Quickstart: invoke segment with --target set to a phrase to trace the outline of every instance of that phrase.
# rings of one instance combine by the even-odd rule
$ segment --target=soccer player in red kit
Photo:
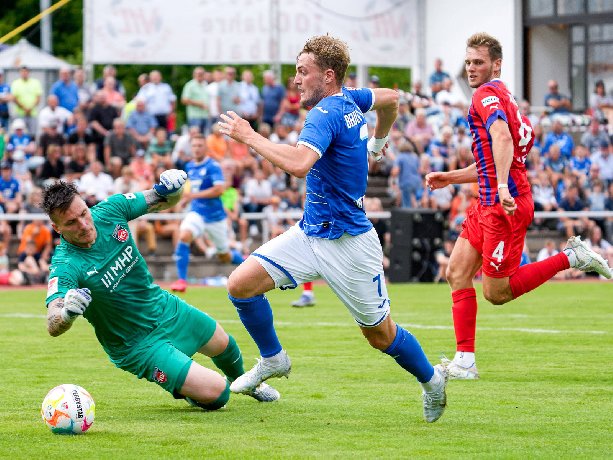
[[[519,267],[526,231],[533,219],[534,205],[524,163],[533,143],[532,127],[529,120],[520,114],[518,104],[501,80],[502,48],[497,39],[484,33],[477,33],[467,40],[465,64],[469,85],[476,90],[472,98],[468,119],[473,139],[472,148],[475,163],[460,170],[428,173],[426,183],[432,190],[452,184],[479,182],[479,203],[468,210],[462,231],[453,249],[447,270],[447,278],[452,291],[452,310],[457,346],[456,356],[447,364],[450,379],[475,379],[479,377],[475,362],[475,339],[477,304],[473,279],[480,268],[483,274],[483,292],[486,299],[496,305],[504,304],[541,285],[560,271],[573,267],[586,271],[594,271],[610,279],[611,272],[605,260],[591,250],[577,237],[570,238],[563,252],[542,261]]]

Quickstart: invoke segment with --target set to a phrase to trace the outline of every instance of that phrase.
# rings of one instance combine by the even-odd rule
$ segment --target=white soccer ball
[[[84,433],[92,426],[95,416],[95,404],[93,399],[87,391],[78,385],[70,384],[63,384],[51,389],[44,399],[42,404],[41,413],[43,420],[53,433],[60,434],[80,434]]]

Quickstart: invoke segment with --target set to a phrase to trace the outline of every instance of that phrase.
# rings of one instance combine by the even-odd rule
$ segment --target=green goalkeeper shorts
[[[181,398],[179,392],[183,385],[192,362],[192,356],[210,340],[216,330],[216,321],[206,314],[186,303],[177,297],[169,295],[163,318],[155,329],[146,337],[123,359],[116,365],[122,369],[147,380],[156,383],[177,398]]]

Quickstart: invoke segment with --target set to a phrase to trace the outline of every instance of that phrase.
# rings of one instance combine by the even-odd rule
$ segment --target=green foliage
[[[160,389],[112,366],[85,320],[78,319],[71,330],[57,338],[48,337],[45,325],[44,290],[3,290],[0,306],[0,333],[4,366],[3,390],[0,394],[0,450],[13,458],[38,458],[45,455],[67,458],[389,458],[608,458],[613,440],[609,420],[613,409],[613,374],[607,371],[613,347],[610,284],[604,283],[550,283],[503,307],[492,307],[479,296],[478,361],[481,381],[451,381],[448,388],[448,408],[442,419],[430,426],[421,420],[420,386],[389,357],[369,347],[346,310],[326,285],[316,285],[317,307],[296,309],[288,305],[300,293],[276,291],[269,293],[280,339],[292,358],[293,368],[290,378],[270,381],[283,394],[279,403],[257,403],[244,395],[233,395],[226,409],[207,413],[191,407]],[[416,335],[433,363],[442,351],[452,356],[454,347],[448,286],[442,285],[389,285],[393,318]],[[96,402],[96,421],[86,436],[53,436],[40,419],[40,405],[47,391],[60,383],[76,383],[90,391]],[[257,352],[222,288],[190,288],[184,299],[213,315],[236,339],[245,354],[245,366],[252,366]],[[211,360],[198,356],[196,361],[211,367]]]

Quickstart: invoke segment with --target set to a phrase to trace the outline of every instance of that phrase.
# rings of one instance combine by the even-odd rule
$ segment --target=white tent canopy
[[[12,46],[5,50],[0,52],[0,68],[5,70],[12,69],[17,69],[24,64],[33,70],[57,70],[63,67],[72,67],[70,64],[32,45],[25,39],[21,39],[17,44]]]

